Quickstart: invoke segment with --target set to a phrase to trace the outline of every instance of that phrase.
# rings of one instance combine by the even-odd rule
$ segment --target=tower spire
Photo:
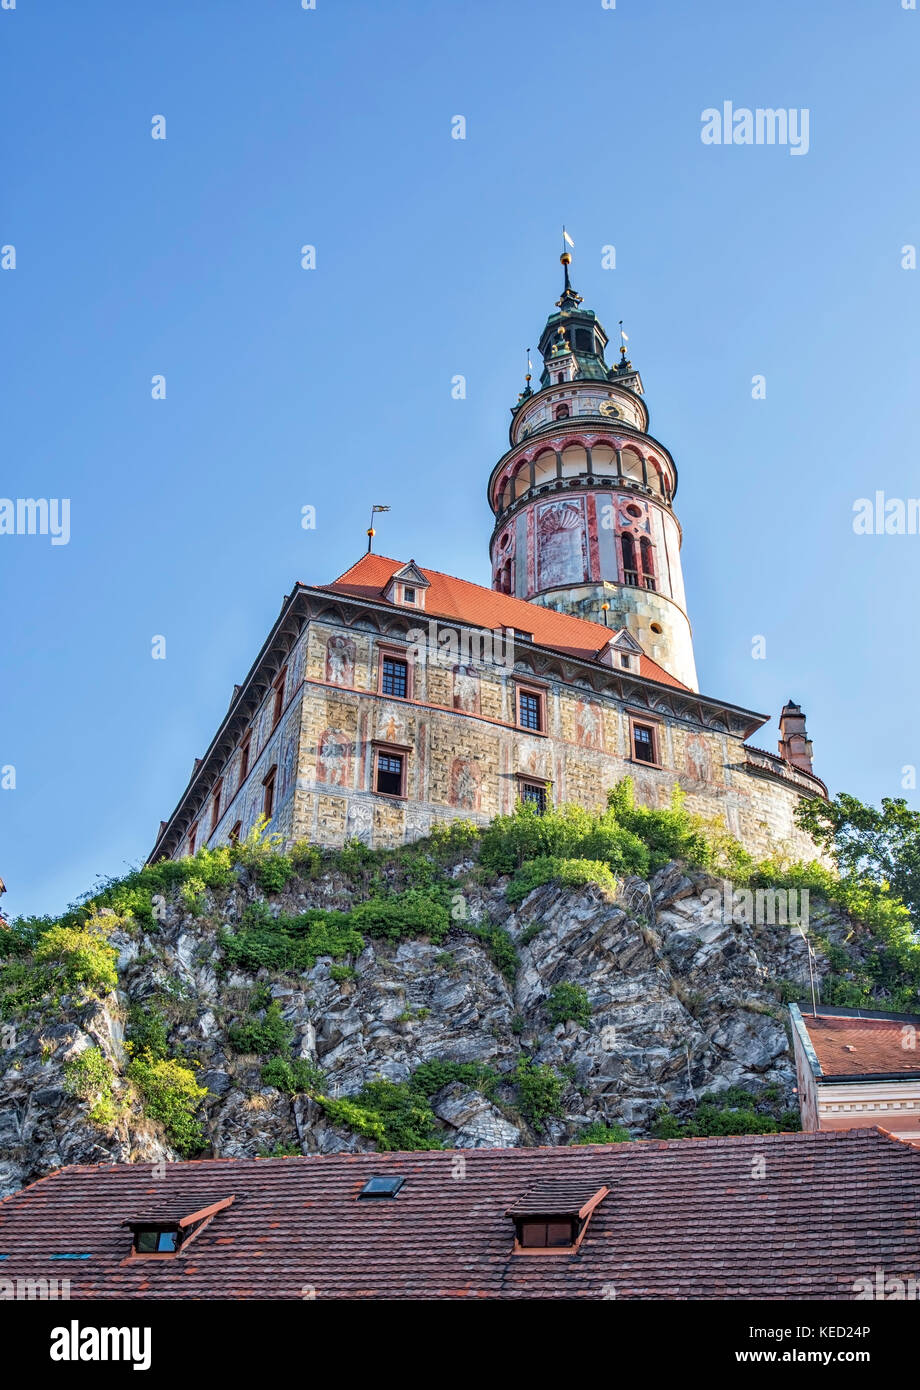
[[[562,231],[563,243],[563,251],[559,259],[564,269],[564,285],[562,297],[556,302],[557,306],[565,312],[576,308],[582,301],[582,297],[575,292],[571,284],[569,270],[572,260],[572,256],[569,247],[574,248],[574,243],[563,225]]]

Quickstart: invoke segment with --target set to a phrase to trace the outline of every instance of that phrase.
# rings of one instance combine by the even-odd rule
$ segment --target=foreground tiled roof
[[[64,1168],[0,1203],[0,1280],[69,1277],[72,1297],[175,1299],[316,1298],[438,1299],[442,1298],[853,1299],[855,1281],[872,1278],[877,1268],[902,1279],[920,1272],[920,1151],[874,1129],[583,1147],[368,1154],[279,1159],[210,1160],[170,1165],[159,1181],[146,1164]],[[514,1255],[510,1207],[535,1185],[563,1179],[582,1193],[608,1186],[576,1254]],[[128,1261],[130,1236],[119,1223],[154,1202],[202,1209],[218,1194],[235,1197],[176,1258]],[[406,1182],[394,1199],[356,1200],[370,1175],[402,1175]],[[88,1259],[52,1260],[63,1253],[88,1255]]]
[[[428,616],[448,618],[484,628],[506,627],[530,633],[537,644],[581,659],[592,660],[613,634],[604,626],[491,590],[465,580],[419,567],[431,586],[426,592],[425,610],[419,613],[421,622]],[[320,587],[383,603],[383,592],[392,577],[405,563],[373,553],[366,555],[330,585]],[[640,672],[643,677],[681,689],[688,688],[643,653],[640,658]]]
[[[920,1073],[920,1016],[858,1017],[819,1013],[816,1018],[802,1006],[802,1021],[819,1061],[824,1076],[861,1076],[875,1074]]]

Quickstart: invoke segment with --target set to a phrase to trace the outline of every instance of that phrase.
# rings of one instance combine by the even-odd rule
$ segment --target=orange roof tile
[[[532,634],[535,643],[563,654],[592,661],[613,633],[607,627],[486,588],[462,579],[418,566],[430,585],[426,593],[425,614],[464,622],[483,628],[505,627]],[[314,586],[381,602],[389,579],[406,563],[369,552],[331,584]],[[644,653],[640,656],[640,673],[644,678],[684,690],[689,689]]]
[[[819,1015],[815,1018],[802,1007],[802,1019],[824,1075],[835,1076],[905,1073],[917,1073],[920,1069],[920,1053],[917,1049],[917,1034],[920,1027],[920,1016],[911,1025],[898,1018],[866,1018]],[[905,1047],[905,1037],[915,1045]]]

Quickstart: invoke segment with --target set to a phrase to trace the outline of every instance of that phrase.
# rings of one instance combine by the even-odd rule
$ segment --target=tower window
[[[621,537],[621,543],[624,584],[629,585],[638,585],[638,572],[635,541],[632,535],[625,532]]]
[[[518,715],[517,721],[520,727],[534,731],[542,732],[544,728],[544,697],[542,692],[524,689],[519,687],[517,691]]]
[[[654,575],[653,548],[650,540],[643,536],[640,540],[640,553],[642,570],[643,584],[646,589],[653,590],[657,589]]]
[[[215,830],[220,818],[220,808],[223,784],[222,780],[219,780],[213,789],[212,796],[211,831]]]
[[[232,845],[238,844],[242,833],[242,821],[238,820],[234,824],[229,833],[229,843]]]
[[[188,852],[190,856],[195,854],[198,829],[198,824],[196,821],[191,827],[188,834]]]
[[[569,418],[570,414],[569,405],[559,405],[555,411],[555,419],[558,420]]]
[[[655,765],[659,763],[657,744],[657,730],[655,725],[632,722],[632,733],[633,756],[636,761]]]
[[[273,813],[275,797],[275,789],[277,770],[277,764],[271,768],[271,769],[263,781],[264,794],[263,797],[263,815],[270,819]]]
[[[408,690],[408,662],[384,654],[381,667],[381,681],[380,690],[382,694],[403,698],[407,698]]]

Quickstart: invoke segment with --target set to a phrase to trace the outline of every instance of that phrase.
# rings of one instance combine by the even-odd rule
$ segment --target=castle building
[[[642,804],[666,805],[675,782],[684,789],[688,809],[716,818],[758,855],[781,848],[812,858],[815,847],[793,822],[799,798],[827,795],[815,773],[802,710],[791,701],[782,711],[778,755],[747,743],[768,718],[699,692],[681,568],[681,530],[674,508],[678,471],[669,450],[651,434],[642,381],[621,345],[618,363],[606,364],[607,334],[570,284],[569,257],[564,255],[564,290],[540,337],[543,370],[536,390],[529,378],[512,411],[509,446],[492,471],[486,492],[495,519],[491,540],[492,589],[376,553],[369,551],[331,584],[297,584],[283,601],[281,612],[169,819],[163,822],[149,859],[175,858],[246,835],[262,814],[283,837],[337,847],[353,837],[374,845],[393,845],[425,835],[435,821],[466,817],[482,823],[524,801],[603,807],[608,789],[629,773]]]

